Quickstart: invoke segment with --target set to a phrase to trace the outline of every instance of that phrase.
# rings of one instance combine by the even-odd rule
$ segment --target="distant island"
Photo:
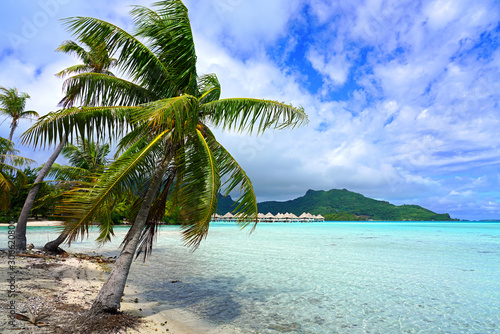
[[[352,192],[345,189],[332,189],[327,191],[319,190],[320,191],[308,190],[304,196],[292,200],[284,201],[267,201],[258,203],[258,211],[265,214],[269,212],[274,215],[278,213],[290,212],[296,215],[300,215],[304,212],[309,212],[314,215],[323,215],[326,221],[368,221],[372,220],[379,221],[453,221],[459,219],[452,219],[448,213],[440,214],[436,213],[417,205],[405,205],[397,206],[386,201],[382,201],[368,198],[358,193]],[[218,203],[217,213],[222,215],[233,210],[237,206],[230,196],[220,196]]]

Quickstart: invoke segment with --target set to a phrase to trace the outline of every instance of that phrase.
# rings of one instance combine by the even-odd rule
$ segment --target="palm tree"
[[[80,43],[85,44],[86,48],[73,41],[65,41],[56,51],[62,52],[75,55],[82,60],[83,64],[78,64],[67,68],[57,73],[56,76],[61,77],[65,77],[71,74],[75,75],[82,74],[89,74],[93,73],[104,74],[108,76],[115,76],[109,69],[115,66],[118,61],[110,56],[109,48],[104,43],[91,38],[82,38]],[[71,107],[75,101],[75,95],[79,92],[80,88],[74,86],[69,89],[67,89],[64,98],[60,101],[60,105],[64,107]],[[92,105],[91,103],[87,102],[86,105]]]
[[[19,169],[17,167],[28,164],[33,162],[33,160],[27,158],[21,157],[17,155],[18,151],[14,149],[14,145],[13,142],[0,136],[0,206],[0,210],[7,210],[9,207],[11,199],[11,194],[17,191],[17,187],[13,180],[16,176],[19,180],[20,184],[25,184],[27,179],[24,173]]]
[[[234,190],[241,191],[236,210],[242,227],[256,221],[257,203],[251,182],[244,171],[230,154],[216,139],[209,126],[251,133],[296,126],[308,121],[303,109],[275,101],[243,98],[220,99],[220,85],[215,74],[198,76],[196,72],[196,56],[187,9],[180,0],[155,2],[156,11],[137,5],[131,13],[137,28],[134,35],[112,24],[95,18],[77,17],[66,20],[67,27],[81,39],[94,39],[119,52],[117,66],[129,80],[102,74],[79,74],[67,80],[64,85],[82,105],[99,102],[99,107],[71,108],[47,115],[25,133],[24,140],[35,145],[50,143],[65,133],[75,133],[83,138],[121,138],[118,144],[118,155],[95,185],[81,188],[78,193],[66,199],[61,211],[66,217],[66,232],[69,236],[69,242],[86,233],[91,223],[98,220],[101,233],[97,240],[104,243],[113,235],[113,226],[109,216],[109,205],[124,192],[133,192],[141,195],[132,225],[123,242],[123,248],[108,279],[100,291],[91,309],[91,315],[117,311],[131,264],[134,256],[150,254],[158,222],[165,213],[165,202],[170,201],[181,208],[182,231],[186,244],[196,248],[206,236],[211,218],[217,207],[218,192],[228,194]]]
[[[107,156],[110,152],[110,144],[101,144],[84,139],[77,142],[77,146],[69,143],[64,147],[61,153],[68,161],[70,165],[68,166],[63,166],[55,164],[52,167],[49,174],[57,180],[66,181],[70,181],[91,182],[95,180],[97,175],[102,174],[106,166],[109,162]]]
[[[34,111],[30,110],[25,110],[26,102],[30,97],[27,93],[19,93],[16,88],[10,88],[0,87],[0,106],[0,115],[4,115],[8,117],[12,118],[10,127],[11,131],[7,140],[12,141],[13,135],[21,119],[26,118],[31,119],[39,117],[38,113]]]
[[[103,173],[105,167],[108,163],[107,155],[111,152],[109,144],[101,144],[94,142],[90,142],[86,140],[80,140],[76,146],[72,144],[67,144],[63,149],[61,153],[69,162],[71,166],[62,166],[54,164],[50,170],[49,175],[60,181],[68,181],[77,185],[83,182],[95,182],[99,175]],[[43,248],[46,252],[59,253],[65,252],[59,247],[67,238],[67,233],[61,233],[56,239],[45,244]]]
[[[57,76],[62,77],[72,74],[79,74],[87,72],[92,73],[101,73],[111,77],[114,74],[108,70],[116,64],[116,59],[111,57],[111,54],[105,44],[96,42],[89,39],[82,39],[81,42],[87,46],[89,50],[87,50],[73,41],[65,41],[56,51],[77,55],[82,60],[83,64],[72,66],[56,74]],[[16,238],[16,250],[21,251],[26,249],[26,231],[27,221],[35,200],[36,195],[46,175],[66,144],[67,139],[65,135],[59,136],[59,142],[54,151],[38,174],[33,186],[28,194],[19,217],[15,232]],[[67,89],[64,97],[59,103],[64,107],[72,106],[75,101],[75,96],[74,92],[78,90],[78,87],[72,87],[71,89]],[[89,100],[86,105],[92,105]]]

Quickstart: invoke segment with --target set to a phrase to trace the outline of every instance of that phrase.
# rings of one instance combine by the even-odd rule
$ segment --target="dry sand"
[[[9,267],[7,251],[1,251],[0,258],[0,288],[1,292],[0,303],[2,310],[0,314],[0,333],[68,333],[67,325],[72,323],[77,315],[81,315],[89,309],[99,290],[107,277],[111,264],[103,263],[79,258],[72,254],[66,258],[60,257],[42,257],[38,258],[15,256],[15,274]],[[210,328],[193,330],[190,325],[200,325],[180,310],[170,310],[158,313],[154,312],[154,304],[141,301],[141,297],[133,287],[127,286],[123,300],[121,310],[128,314],[142,318],[144,323],[121,333],[156,333],[195,334],[212,332]],[[39,321],[47,326],[36,326],[27,321],[18,320],[11,321],[9,316],[14,304],[15,312],[29,317],[40,316],[47,316]],[[15,299],[8,295],[14,290],[18,294]],[[15,278],[15,287],[10,285],[10,278]],[[170,320],[169,315],[174,316],[178,322]],[[38,254],[35,249],[34,256]]]
[[[60,221],[54,221],[42,219],[42,220],[29,219],[27,223],[27,226],[62,226],[64,222]],[[9,226],[9,224],[0,224],[0,226]]]

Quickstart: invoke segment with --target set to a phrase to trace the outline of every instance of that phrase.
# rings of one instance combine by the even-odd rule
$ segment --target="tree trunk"
[[[40,171],[35,180],[33,186],[30,190],[28,194],[19,217],[18,220],[15,231],[15,248],[17,252],[26,250],[26,231],[27,221],[38,191],[44,178],[55,161],[59,155],[66,142],[66,139],[63,139]]]
[[[99,292],[90,310],[90,316],[96,316],[104,312],[111,313],[116,313],[120,307],[121,300],[130,268],[132,262],[140,240],[140,236],[146,223],[151,206],[161,183],[161,180],[168,167],[170,159],[165,159],[159,167],[154,175],[143,201],[140,209],[123,248],[107,280]]]
[[[67,235],[65,232],[62,232],[56,239],[47,243],[43,248],[44,251],[56,254],[60,254],[65,253],[65,251],[59,247],[66,239]]]
[[[11,141],[12,141],[13,135],[15,130],[17,126],[14,122],[13,120],[13,123],[11,125],[11,129],[8,140]]]

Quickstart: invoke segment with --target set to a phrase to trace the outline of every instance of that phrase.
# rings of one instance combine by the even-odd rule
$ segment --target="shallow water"
[[[194,253],[183,246],[177,227],[163,226],[155,249],[150,261],[134,263],[129,278],[129,284],[139,287],[146,300],[159,302],[158,311],[174,308],[182,308],[211,323],[226,329],[228,333],[492,333],[500,333],[500,223],[420,223],[396,222],[386,223],[260,224],[252,235],[231,224],[212,224],[207,238]],[[76,252],[83,251],[117,255],[118,240],[125,235],[125,228],[117,228],[117,241],[97,249],[92,238],[72,245],[70,251]],[[55,235],[52,228],[29,227],[28,241],[38,246]]]

